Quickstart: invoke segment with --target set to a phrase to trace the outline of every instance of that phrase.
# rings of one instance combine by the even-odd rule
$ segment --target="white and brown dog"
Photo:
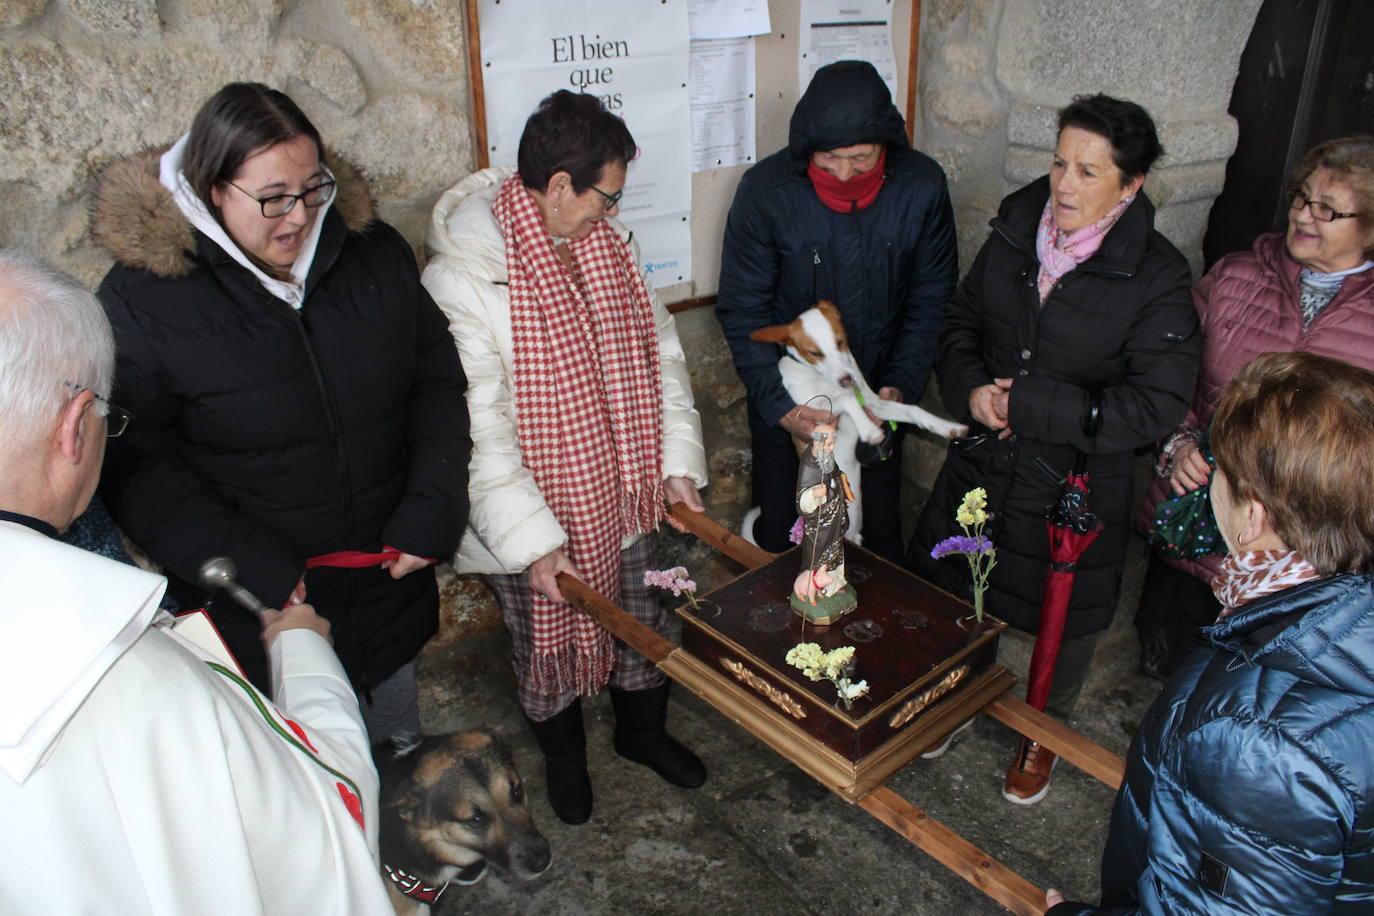
[[[391,902],[399,916],[428,913],[450,885],[472,885],[485,876],[489,864],[517,879],[529,880],[543,873],[551,863],[550,845],[531,820],[521,779],[506,748],[487,730],[425,737],[404,745],[379,745],[373,749],[381,780],[380,849]]]
[[[870,388],[847,345],[847,336],[837,306],[824,299],[787,324],[761,328],[749,334],[753,340],[782,344],[788,349],[778,363],[784,386],[797,405],[827,407],[839,417],[834,454],[841,471],[845,474],[855,495],[849,506],[848,540],[861,544],[862,514],[858,465],[854,450],[859,441],[877,445],[884,437],[883,429],[868,416],[865,407],[881,420],[912,424],[945,439],[967,435],[968,427],[936,416],[917,406],[882,399]],[[760,510],[756,507],[746,515],[741,530],[748,539]]]

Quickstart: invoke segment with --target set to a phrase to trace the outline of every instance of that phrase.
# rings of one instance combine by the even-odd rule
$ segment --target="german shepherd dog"
[[[536,827],[527,806],[523,783],[506,748],[487,730],[428,736],[403,744],[380,743],[373,749],[381,781],[380,814],[380,853],[391,902],[400,916],[425,913],[450,884],[473,884],[485,876],[489,864],[518,879],[529,880],[543,873],[552,862],[549,843]]]

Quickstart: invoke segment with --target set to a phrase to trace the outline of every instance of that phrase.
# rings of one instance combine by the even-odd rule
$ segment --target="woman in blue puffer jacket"
[[[1249,364],[1228,387],[1213,422],[1216,469],[1211,497],[1229,554],[1212,586],[1223,606],[1221,620],[1204,631],[1210,643],[1185,660],[1147,715],[1129,752],[1126,778],[1117,799],[1102,865],[1102,908],[1050,899],[1052,916],[1093,913],[1368,914],[1374,908],[1374,646],[1374,373],[1331,358],[1295,352],[1265,354]]]

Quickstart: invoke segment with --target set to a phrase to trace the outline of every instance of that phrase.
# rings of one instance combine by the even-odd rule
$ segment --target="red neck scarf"
[[[854,176],[847,181],[842,181],[812,163],[808,165],[807,174],[820,200],[826,207],[841,213],[849,213],[864,209],[874,203],[882,186],[885,169],[886,145],[880,151],[876,165],[868,171]]]

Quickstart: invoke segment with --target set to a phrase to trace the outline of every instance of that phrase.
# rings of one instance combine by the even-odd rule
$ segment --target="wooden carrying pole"
[[[839,791],[824,761],[805,760],[792,753],[786,735],[768,734],[751,721],[759,715],[747,704],[722,700],[721,675],[634,618],[581,581],[565,573],[558,576],[558,585],[567,599],[615,635],[654,662],[662,670],[832,790]],[[1044,911],[1044,892],[885,786],[880,785],[858,798],[856,804],[1017,916],[1037,916]],[[985,708],[988,713],[1016,731],[1031,738],[1113,788],[1120,787],[1125,761],[1016,698],[1004,694]],[[704,515],[674,504],[670,514],[691,533],[750,570],[768,562],[776,556],[748,542]]]

